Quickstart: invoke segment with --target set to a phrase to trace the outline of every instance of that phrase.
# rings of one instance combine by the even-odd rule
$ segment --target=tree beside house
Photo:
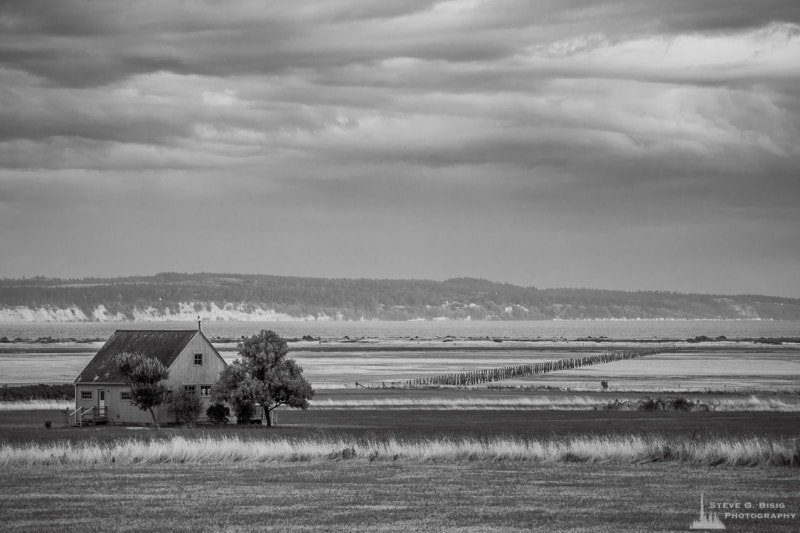
[[[306,410],[314,392],[310,384],[305,378],[301,367],[292,359],[288,357],[289,350],[286,341],[273,331],[263,330],[239,345],[239,358],[226,367],[213,391],[214,398],[230,404],[240,424],[246,423],[255,418],[261,420],[268,426],[272,426],[274,410],[283,406]]]

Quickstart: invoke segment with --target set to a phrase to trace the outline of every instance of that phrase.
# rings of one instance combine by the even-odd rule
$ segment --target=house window
[[[93,398],[93,391],[89,390],[84,390],[82,391],[81,392],[81,400],[92,400]]]
[[[201,366],[203,363],[203,354],[201,353],[195,353],[194,356],[194,365],[197,366]]]
[[[183,390],[191,394],[196,394],[196,386],[194,385],[185,385]]]
[[[132,399],[131,392],[129,391],[122,391],[120,396],[121,400],[130,400]]]
[[[203,397],[209,397],[211,394],[211,390],[212,386],[210,385],[201,385],[200,388],[200,395]]]

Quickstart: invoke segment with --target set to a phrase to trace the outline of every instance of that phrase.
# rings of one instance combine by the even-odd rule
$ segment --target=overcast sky
[[[497,1],[362,0],[213,2],[103,1],[0,1],[0,276],[111,276],[169,271],[430,279],[471,276],[540,287],[570,286],[800,296],[800,4],[797,0]]]

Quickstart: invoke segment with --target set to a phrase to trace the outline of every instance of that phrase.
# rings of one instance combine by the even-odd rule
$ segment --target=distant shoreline
[[[312,351],[324,351],[328,349],[342,350],[344,346],[351,345],[360,351],[368,351],[374,349],[382,351],[407,350],[410,344],[415,345],[415,350],[422,351],[444,349],[438,345],[457,345],[460,350],[482,350],[486,344],[493,345],[507,343],[512,344],[503,346],[503,351],[530,350],[537,347],[557,350],[560,346],[566,349],[574,350],[579,345],[638,344],[683,344],[689,346],[701,344],[705,347],[739,344],[760,344],[767,345],[800,344],[800,337],[730,337],[674,338],[668,337],[644,339],[637,338],[585,337],[568,339],[561,337],[455,337],[450,335],[439,337],[407,337],[390,339],[339,337],[327,337],[285,338],[289,344],[304,344],[303,350]],[[67,337],[10,338],[3,335],[0,339],[0,354],[4,345],[32,344],[36,345],[51,344],[85,344],[105,342],[107,337],[89,337],[85,338]],[[227,344],[240,342],[242,338],[234,337],[209,336],[209,340],[216,344]]]
[[[383,320],[388,321],[577,320],[624,321],[637,320],[787,320],[800,320],[800,298],[747,294],[709,294],[660,291],[633,291],[575,288],[546,288],[526,287],[474,278],[455,278],[442,281],[417,280],[341,279],[202,273],[197,274],[163,273],[152,276],[100,279],[66,280],[44,278],[0,280],[0,322],[121,322],[136,320],[194,321],[198,318],[209,321],[297,321],[302,322]]]

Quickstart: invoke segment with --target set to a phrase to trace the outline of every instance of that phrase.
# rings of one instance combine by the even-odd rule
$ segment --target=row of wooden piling
[[[400,386],[407,387],[448,386],[464,386],[475,385],[492,382],[583,367],[592,365],[642,357],[659,353],[674,351],[675,347],[659,347],[657,348],[642,348],[621,350],[600,354],[588,355],[581,357],[506,366],[497,368],[484,369],[419,378],[400,382]]]

